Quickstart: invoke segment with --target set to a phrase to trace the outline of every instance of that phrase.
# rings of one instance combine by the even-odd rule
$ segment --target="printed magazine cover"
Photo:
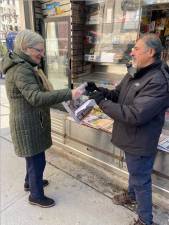
[[[111,133],[113,128],[113,120],[109,117],[96,105],[95,105],[90,113],[83,119],[83,123],[89,126],[93,127],[97,129],[101,129],[107,132]]]

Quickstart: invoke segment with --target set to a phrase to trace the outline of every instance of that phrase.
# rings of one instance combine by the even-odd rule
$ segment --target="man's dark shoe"
[[[24,191],[30,191],[29,185],[30,184],[26,183],[24,185]],[[43,182],[43,187],[47,186],[49,184],[48,180],[44,179]]]
[[[112,201],[114,204],[119,205],[123,205],[121,206],[128,205],[136,204],[136,203],[135,199],[133,199],[129,196],[127,192],[122,192],[124,193],[117,194],[113,196]]]
[[[133,220],[135,221],[130,224],[131,225],[148,225],[142,221],[140,221],[142,220],[138,218],[138,220]],[[157,225],[157,224],[153,222],[151,225]]]
[[[55,205],[55,201],[52,199],[45,196],[43,198],[37,199],[33,199],[30,195],[29,198],[29,202],[30,204],[39,206],[44,208],[48,208],[54,206]]]

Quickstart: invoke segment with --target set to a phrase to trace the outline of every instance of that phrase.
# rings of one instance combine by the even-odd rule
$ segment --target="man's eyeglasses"
[[[43,54],[44,54],[44,49],[40,49],[33,47],[29,47],[32,49],[36,50],[38,53]]]

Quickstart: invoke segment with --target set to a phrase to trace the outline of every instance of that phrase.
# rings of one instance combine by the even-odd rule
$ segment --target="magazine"
[[[109,117],[97,106],[96,102],[92,99],[88,99],[88,97],[86,96],[81,96],[81,98],[76,100],[72,100],[65,102],[62,103],[66,110],[73,119],[77,122],[94,128],[103,130],[111,133],[112,131],[113,124],[113,120]]]
[[[89,126],[93,127],[97,129],[101,129],[107,132],[112,132],[113,124],[113,120],[109,117],[96,105],[95,105],[90,113],[83,119],[83,123]]]

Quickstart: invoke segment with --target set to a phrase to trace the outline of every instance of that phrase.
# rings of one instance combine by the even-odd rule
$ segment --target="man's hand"
[[[98,90],[98,88],[94,82],[87,82],[87,86],[85,87],[86,91],[91,92],[95,92],[93,91]]]
[[[89,97],[90,99],[94,99],[97,104],[99,104],[102,99],[103,101],[104,97],[104,96],[102,92],[96,91],[97,92],[93,92]]]

